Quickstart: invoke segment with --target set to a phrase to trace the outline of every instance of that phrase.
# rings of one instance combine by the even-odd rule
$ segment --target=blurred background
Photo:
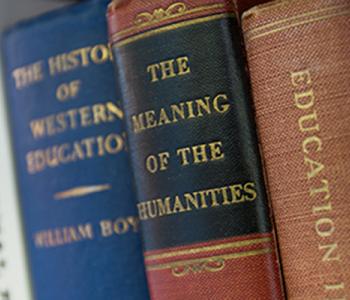
[[[1,31],[6,27],[11,25],[21,19],[31,17],[53,9],[58,8],[63,6],[74,2],[73,0],[69,1],[70,0],[0,0],[0,27]]]
[[[19,209],[15,186],[12,153],[10,145],[9,131],[7,121],[4,90],[3,87],[2,72],[0,72],[0,300],[31,300],[30,288],[27,264],[24,254],[24,248]],[[13,25],[20,20],[30,18],[48,11],[73,3],[75,1],[63,0],[0,0],[0,32]],[[0,67],[2,67],[2,61],[0,58]]]

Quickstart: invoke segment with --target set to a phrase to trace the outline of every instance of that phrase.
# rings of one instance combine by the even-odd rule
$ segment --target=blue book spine
[[[30,266],[34,298],[38,300],[81,300],[112,299],[116,300],[133,299],[138,300],[149,299],[144,271],[138,220],[122,121],[124,115],[120,107],[120,93],[116,86],[111,51],[108,45],[105,13],[108,0],[98,1],[88,1],[23,22],[5,33],[3,43],[4,67],[10,120],[11,124],[18,185]]]

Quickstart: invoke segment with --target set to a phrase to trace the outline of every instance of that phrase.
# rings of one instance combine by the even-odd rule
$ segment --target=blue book
[[[4,68],[9,111],[18,184],[32,283],[34,300],[88,300],[107,299],[122,300],[133,299],[138,300],[149,299],[143,264],[138,220],[122,121],[124,115],[120,107],[120,92],[116,86],[111,51],[108,45],[105,13],[108,1],[87,1],[21,23],[5,33],[3,42]]]

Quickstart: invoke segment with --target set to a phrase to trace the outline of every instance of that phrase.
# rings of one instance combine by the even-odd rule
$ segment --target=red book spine
[[[350,203],[348,199],[350,194],[350,49],[350,0],[294,0],[292,1],[277,1],[253,8],[244,15],[243,24],[257,120],[271,198],[275,216],[285,282],[289,299],[350,299]]]
[[[136,183],[138,206],[144,242],[146,271],[152,300],[245,300],[255,299],[276,300],[283,299],[273,233],[262,174],[258,147],[250,104],[241,40],[241,35],[232,0],[181,0],[118,1],[111,5],[108,15],[111,41],[123,93],[123,99],[130,154]]]

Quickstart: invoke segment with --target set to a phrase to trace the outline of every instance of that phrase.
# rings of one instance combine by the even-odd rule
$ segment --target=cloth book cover
[[[350,37],[350,2],[346,0],[294,0],[290,1],[277,1],[254,8],[243,15],[243,24],[257,120],[270,193],[276,221],[276,226],[288,299],[348,299],[350,295],[350,207],[348,198],[350,194],[350,117]]]
[[[19,192],[29,259],[34,300],[94,300],[98,299],[135,300],[148,299],[147,283],[145,279],[138,220],[122,121],[124,115],[120,107],[120,93],[116,85],[111,52],[108,45],[105,13],[108,1],[85,1],[79,4],[41,16],[33,20],[23,22],[8,31],[4,36],[3,44],[7,93]]]
[[[282,299],[279,273],[255,130],[243,55],[241,36],[232,1],[214,0],[179,1],[116,1],[111,4],[108,14],[111,41],[122,90],[132,165],[136,184],[139,216],[141,220],[145,251],[145,261],[151,296],[155,300],[190,299]]]

